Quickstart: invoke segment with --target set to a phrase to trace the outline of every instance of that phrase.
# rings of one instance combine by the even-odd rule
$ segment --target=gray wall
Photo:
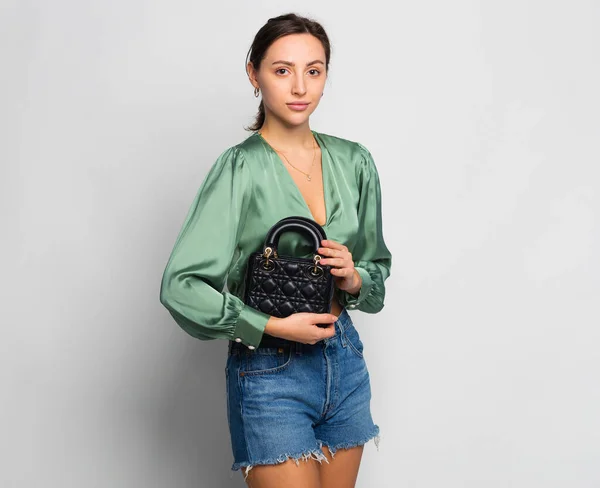
[[[245,56],[255,32],[270,17],[289,11],[315,16],[327,28],[334,46],[330,77],[320,106],[310,122],[313,129],[362,142],[372,151],[383,179],[385,235],[395,258],[386,307],[378,316],[352,312],[364,342],[372,380],[374,417],[383,432],[379,452],[371,441],[365,449],[358,487],[465,488],[600,487],[600,395],[598,385],[600,325],[599,197],[599,4],[589,1],[418,2],[353,4],[348,2],[220,2],[207,8],[202,2],[2,0],[0,8],[1,105],[0,128],[2,247],[2,369],[0,485],[4,487],[242,487],[241,474],[230,472],[231,456],[226,418],[224,381],[225,341],[197,342],[178,328],[158,300],[160,278],[183,218],[203,177],[221,151],[249,135],[241,126],[249,123],[258,105],[244,71]]]

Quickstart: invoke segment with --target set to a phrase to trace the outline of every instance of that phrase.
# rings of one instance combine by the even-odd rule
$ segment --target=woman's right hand
[[[323,339],[335,336],[335,322],[339,317],[329,313],[318,313],[298,312],[283,318],[271,316],[266,325],[264,332],[272,336],[307,344],[313,345]],[[314,324],[329,324],[328,327],[320,327]]]

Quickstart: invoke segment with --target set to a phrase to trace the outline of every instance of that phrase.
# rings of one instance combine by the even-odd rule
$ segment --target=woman
[[[229,339],[226,367],[227,413],[234,459],[232,470],[243,468],[248,487],[354,487],[365,442],[379,439],[379,427],[373,423],[370,411],[371,389],[361,341],[347,308],[376,314],[384,306],[385,282],[390,273],[391,256],[382,236],[380,181],[371,153],[361,144],[309,129],[309,117],[318,105],[324,89],[330,58],[330,42],[320,23],[290,13],[270,20],[256,33],[246,71],[257,95],[263,93],[252,136],[222,152],[208,173],[191,206],[166,267],[161,286],[161,301],[187,333],[201,340]],[[249,255],[261,248],[267,231],[279,220],[290,215],[311,218],[323,227],[328,238],[320,243],[321,264],[331,265],[336,285],[330,314],[298,313],[279,319],[243,304],[244,278]],[[281,235],[278,250],[281,255],[310,257],[312,244],[294,232]]]

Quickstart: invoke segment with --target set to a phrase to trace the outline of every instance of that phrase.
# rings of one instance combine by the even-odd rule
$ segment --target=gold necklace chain
[[[274,148],[276,152],[281,153],[284,157],[288,164],[298,171],[304,174],[309,182],[311,179],[310,172],[312,172],[312,169],[314,165],[316,154],[316,147],[313,143],[313,157],[310,169],[308,173],[298,168],[290,162],[283,152],[280,151]],[[257,132],[262,136],[264,140],[264,137],[261,132]]]

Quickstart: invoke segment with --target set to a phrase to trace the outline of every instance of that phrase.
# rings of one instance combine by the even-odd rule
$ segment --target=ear
[[[254,88],[256,88],[259,86],[258,82],[256,78],[256,70],[255,70],[252,62],[248,62],[246,70],[250,81]]]

